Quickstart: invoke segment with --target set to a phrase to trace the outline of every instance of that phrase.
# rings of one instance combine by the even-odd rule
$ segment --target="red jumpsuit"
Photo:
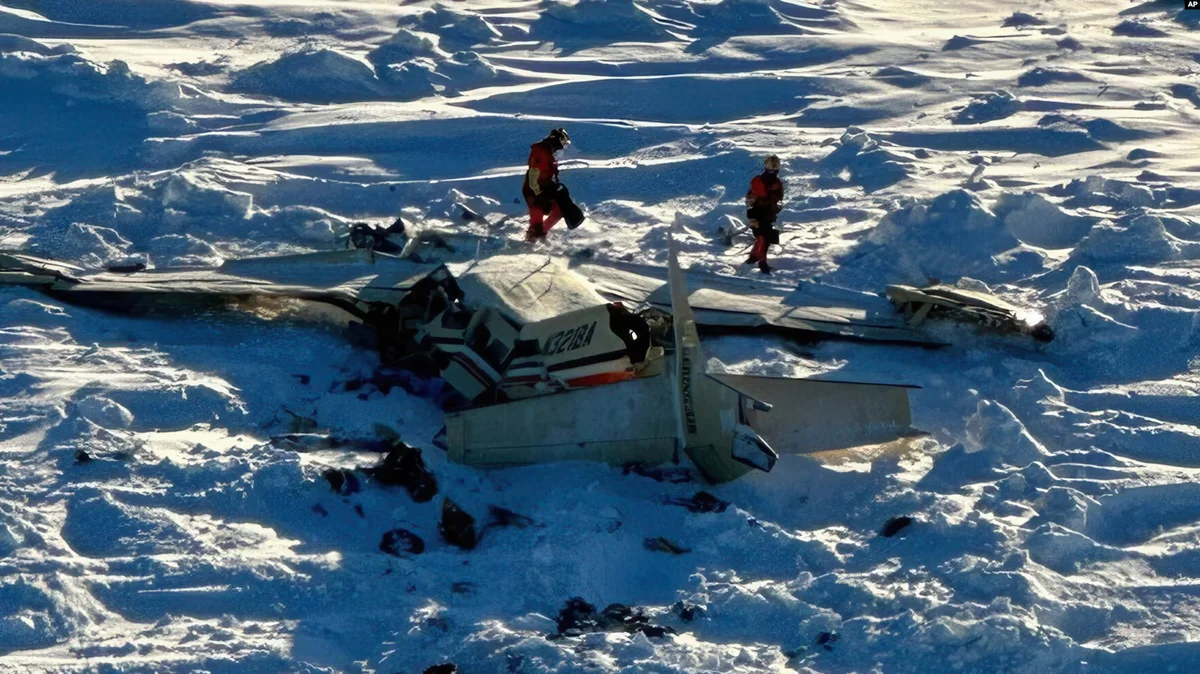
[[[750,255],[751,261],[759,262],[761,266],[766,266],[768,248],[771,243],[778,243],[778,235],[774,227],[784,194],[783,185],[776,174],[772,172],[765,172],[752,179],[751,186],[746,198],[748,209],[747,213],[755,238],[755,243]]]
[[[542,238],[562,217],[561,210],[551,197],[557,186],[558,165],[553,150],[546,140],[532,144],[522,192],[529,209],[530,225],[527,235],[527,239]],[[538,186],[538,192],[533,189],[534,183]]]

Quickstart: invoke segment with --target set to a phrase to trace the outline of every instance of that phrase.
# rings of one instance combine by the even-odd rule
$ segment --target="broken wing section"
[[[885,290],[887,296],[904,315],[911,326],[920,326],[927,317],[940,316],[977,323],[997,331],[1029,335],[1038,341],[1046,342],[1053,341],[1054,333],[1043,314],[1035,310],[1016,306],[990,293],[940,284],[935,284],[923,288],[901,285],[888,285]]]
[[[672,235],[669,239],[669,280],[675,337],[675,373],[676,395],[675,407],[678,411],[678,433],[685,451],[707,479],[713,482],[723,482],[735,479],[752,469],[770,471],[777,460],[777,454],[755,429],[747,415],[748,408],[764,413],[769,407],[718,381],[707,375],[694,314],[688,302],[686,283],[678,263],[678,247]]]
[[[60,281],[68,283],[77,282],[76,278],[83,270],[72,265],[21,254],[0,253],[0,285],[50,286]]]

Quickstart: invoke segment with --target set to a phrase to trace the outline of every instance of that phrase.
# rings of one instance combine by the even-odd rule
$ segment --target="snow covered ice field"
[[[681,221],[684,266],[744,276],[745,239],[725,248],[715,233],[728,217],[744,218],[742,196],[766,153],[780,154],[788,196],[774,278],[779,284],[825,283],[878,294],[887,283],[960,282],[1042,310],[1058,334],[1048,346],[953,325],[935,325],[946,350],[727,336],[704,345],[730,371],[912,383],[913,425],[929,433],[898,454],[849,453],[841,462],[786,455],[774,471],[718,486],[665,482],[585,463],[482,472],[448,463],[432,442],[443,416],[431,399],[347,384],[371,375],[377,356],[350,344],[338,330],[295,313],[135,317],[64,305],[28,289],[0,288],[0,672],[413,672],[452,662],[463,672],[1200,672],[1200,15],[1181,2],[849,0],[461,0],[438,5],[380,0],[0,0],[0,247],[99,269],[135,259],[158,269],[340,247],[351,222],[409,221],[483,236],[479,254],[523,247],[523,204],[514,204],[529,145],[558,125],[572,133],[562,177],[591,216],[580,230],[553,229],[547,251],[666,264],[667,228]],[[344,437],[373,437],[380,423],[423,450],[442,492],[428,504],[372,482],[350,497],[333,493],[321,472],[375,463],[378,455],[347,450],[298,453],[268,441],[302,419]],[[571,597],[635,607],[676,635],[597,633],[552,639],[557,613]],[[533,519],[534,526],[491,529],[470,553],[443,543],[436,529],[443,494],[482,519],[493,504]],[[397,558],[379,551],[380,536],[398,526],[419,534],[425,552]],[[704,489],[732,504],[723,512],[696,513],[666,502]],[[679,555],[645,549],[643,540],[663,536],[690,551]],[[894,538],[879,533],[897,515],[915,520]],[[462,204],[488,219],[461,223]]]

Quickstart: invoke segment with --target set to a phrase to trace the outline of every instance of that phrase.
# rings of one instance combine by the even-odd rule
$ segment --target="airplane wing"
[[[927,346],[939,346],[943,344],[905,323],[886,300],[873,295],[808,281],[792,286],[758,278],[741,278],[688,269],[679,276],[693,285],[686,295],[700,333],[744,332],[758,334],[768,331],[811,339],[835,339]],[[658,267],[608,260],[572,261],[572,269],[587,279],[600,294],[610,301],[652,305],[665,311],[670,309],[673,299],[666,272]]]

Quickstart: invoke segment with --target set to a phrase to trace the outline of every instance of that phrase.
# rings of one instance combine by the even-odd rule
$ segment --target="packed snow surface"
[[[433,442],[443,417],[431,390],[372,385],[377,355],[351,344],[338,328],[287,305],[230,314],[128,316],[71,306],[28,289],[0,288],[0,670],[22,672],[414,672],[453,662],[460,672],[1180,672],[1200,670],[1200,14],[1173,2],[790,0],[465,0],[440,4],[386,0],[0,0],[0,245],[96,270],[137,261],[155,269],[211,267],[229,259],[340,248],[352,222],[409,222],[471,237],[469,256],[524,247],[518,182],[530,144],[560,125],[572,134],[562,177],[591,216],[576,232],[553,230],[541,253],[665,265],[668,227],[680,221],[685,266],[745,276],[746,238],[725,247],[717,229],[744,218],[742,196],[766,153],[782,156],[787,195],[774,281],[881,293],[886,284],[938,281],[991,292],[1047,315],[1058,337],[1048,346],[953,325],[930,325],[950,347],[939,350],[742,337],[706,340],[707,353],[731,372],[911,383],[916,436],[896,447],[823,457],[785,456],[773,472],[714,487],[579,463],[482,472],[451,464]],[[334,491],[325,471],[375,465],[380,457],[355,446],[303,451],[270,439],[293,430],[367,441],[391,432],[422,450],[440,493],[427,503],[358,474]],[[515,512],[466,552],[443,541],[436,526],[444,497],[485,523],[491,506]],[[629,629],[559,631],[572,619],[609,624],[626,615]],[[702,489],[728,506],[683,508]]]

